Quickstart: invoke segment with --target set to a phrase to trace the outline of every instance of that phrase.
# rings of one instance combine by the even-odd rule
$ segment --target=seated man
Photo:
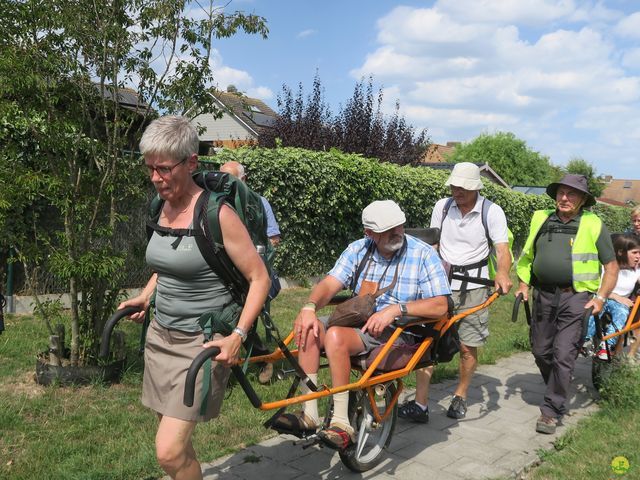
[[[351,365],[350,357],[366,353],[385,342],[394,331],[389,327],[396,317],[405,315],[436,318],[446,315],[448,307],[449,284],[439,256],[431,246],[411,236],[404,234],[405,215],[398,205],[390,200],[373,202],[364,209],[362,215],[365,237],[350,244],[342,254],[329,274],[313,288],[307,303],[301,309],[294,323],[295,340],[299,347],[299,363],[309,377],[316,385],[321,348],[325,349],[329,364],[333,387],[349,384]],[[361,329],[335,326],[327,329],[327,321],[318,319],[315,311],[328,304],[335,294],[348,287],[358,294],[372,293],[385,287],[391,287],[377,298],[375,312]],[[348,418],[348,391],[334,395],[333,416],[327,429],[317,434],[330,447],[344,449],[356,439]],[[320,423],[316,399],[304,403],[302,411],[284,414],[277,418],[273,425],[276,430],[303,433],[311,433],[317,430]],[[421,340],[408,333],[403,333],[397,342],[413,344]],[[302,394],[310,393],[308,387],[302,383]]]

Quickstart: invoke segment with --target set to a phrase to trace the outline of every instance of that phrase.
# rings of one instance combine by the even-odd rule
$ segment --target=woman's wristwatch
[[[233,333],[235,333],[241,337],[243,343],[246,341],[247,337],[247,332],[241,328],[239,327],[235,327],[232,332]]]
[[[596,294],[594,298],[600,301],[604,304],[605,303],[607,299],[599,294]]]

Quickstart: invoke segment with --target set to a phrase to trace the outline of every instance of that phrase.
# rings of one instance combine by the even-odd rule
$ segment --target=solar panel
[[[274,127],[276,120],[273,116],[266,115],[261,113],[253,112],[243,112],[242,114],[248,118],[257,125],[263,127]]]

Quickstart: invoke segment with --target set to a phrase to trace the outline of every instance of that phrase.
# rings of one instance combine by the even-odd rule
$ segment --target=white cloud
[[[274,98],[274,94],[272,90],[267,87],[261,86],[260,87],[250,88],[245,92],[249,97],[256,98],[260,99],[264,101],[272,100]]]
[[[576,8],[575,3],[571,0],[439,0],[436,4],[435,8],[463,22],[470,22],[499,24],[508,23],[518,23],[526,25],[542,25],[565,18],[572,14]]]
[[[317,34],[317,30],[313,29],[308,29],[301,31],[297,34],[297,38],[304,38]]]
[[[576,4],[572,1],[532,0],[440,0],[431,8],[396,7],[378,21],[377,46],[368,53],[360,66],[350,72],[355,79],[373,75],[375,80],[390,87],[385,90],[385,111],[391,112],[396,99],[400,100],[403,115],[418,128],[428,128],[435,141],[468,140],[485,131],[511,131],[559,165],[573,156],[580,156],[593,163],[601,173],[614,168],[624,169],[628,158],[640,148],[640,75],[640,48],[623,43],[620,35],[640,35],[640,13],[627,16],[606,6],[606,2]],[[616,150],[615,159],[604,160]]]
[[[229,85],[234,85],[239,91],[244,92],[249,96],[265,100],[269,100],[273,98],[273,93],[268,87],[255,85],[254,79],[248,72],[225,65],[222,57],[217,50],[213,49],[211,56],[212,68],[214,75],[215,86],[221,90],[226,90]]]
[[[640,39],[640,12],[637,12],[629,16],[622,18],[615,28],[615,31],[618,35],[635,39]]]
[[[640,70],[640,48],[633,48],[623,52],[622,59],[622,65],[627,68],[633,70]]]

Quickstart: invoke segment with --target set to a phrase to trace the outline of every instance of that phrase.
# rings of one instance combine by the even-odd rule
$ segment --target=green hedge
[[[225,150],[214,157],[201,158],[216,167],[227,161],[236,160],[245,166],[250,187],[265,196],[272,205],[283,235],[276,262],[280,274],[298,279],[326,273],[349,242],[362,237],[361,214],[363,208],[373,200],[394,199],[407,214],[407,227],[428,227],[434,202],[450,193],[444,185],[448,172],[421,167],[399,166],[336,151],[322,152],[293,148],[244,148],[235,150]],[[483,195],[499,204],[504,210],[518,246],[522,244],[527,232],[532,212],[537,209],[553,207],[553,201],[546,196],[527,195],[500,187],[486,180]],[[628,225],[629,213],[627,209],[597,205],[596,211],[612,231],[623,231]]]

